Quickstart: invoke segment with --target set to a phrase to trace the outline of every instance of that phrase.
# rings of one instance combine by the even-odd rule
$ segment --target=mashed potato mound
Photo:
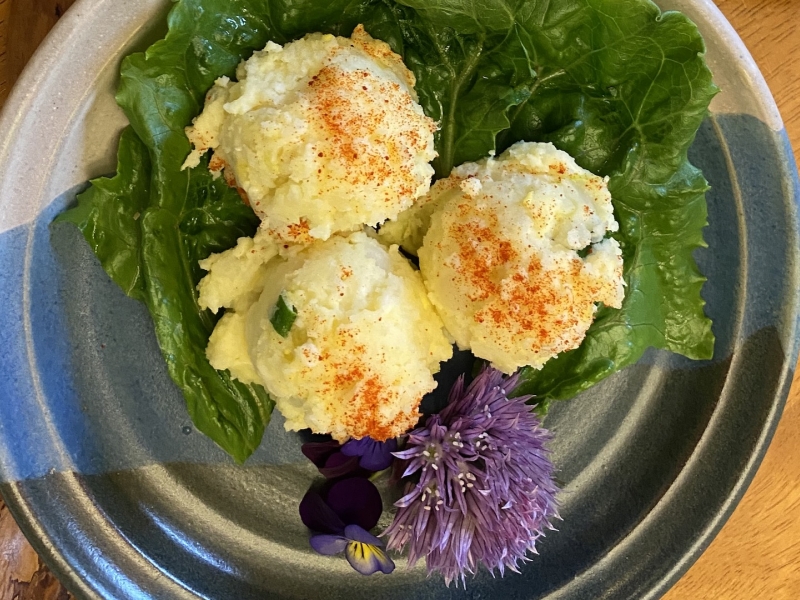
[[[239,238],[235,247],[221,253],[213,254],[199,262],[200,267],[209,273],[198,285],[199,298],[198,303],[201,308],[210,310],[215,313],[222,307],[230,308],[243,313],[257,300],[264,283],[267,263],[278,254],[278,245],[260,229],[253,238],[245,237]]]
[[[230,369],[233,376],[247,382],[263,382],[286,420],[286,429],[295,430],[309,428],[318,433],[329,433],[340,441],[368,436],[380,441],[398,436],[417,423],[421,398],[436,387],[432,374],[439,371],[439,363],[452,357],[452,346],[445,335],[443,325],[429,301],[420,276],[399,253],[397,247],[388,248],[359,231],[346,236],[337,235],[285,257],[276,257],[273,249],[264,245],[254,253],[247,251],[236,254],[238,247],[251,248],[245,241],[207,265],[212,269],[201,285],[201,302],[208,302],[208,292],[225,283],[216,272],[217,265],[247,273],[263,268],[262,274],[248,279],[260,288],[260,298],[247,306],[253,292],[240,289],[222,300],[238,308],[227,313],[214,330],[207,352],[211,364],[217,369]],[[286,338],[281,336],[270,322],[280,296],[298,314]]]
[[[540,368],[551,357],[579,346],[594,317],[598,301],[618,309],[624,297],[623,265],[618,241],[603,236],[618,229],[606,180],[579,167],[570,156],[549,144],[517,143],[497,159],[491,158],[457,167],[449,178],[436,183],[421,206],[431,213],[430,225],[419,253],[421,271],[432,302],[459,346],[492,363],[507,374],[524,365]],[[425,225],[423,218],[407,221]],[[419,236],[410,226],[406,232]],[[587,249],[585,258],[577,251]]]
[[[264,229],[281,242],[306,244],[339,231],[351,231],[392,218],[429,190],[433,169],[435,123],[424,114],[416,99],[414,76],[386,43],[373,39],[359,25],[350,39],[314,33],[283,47],[272,42],[238,67],[236,84],[225,78],[219,79],[207,95],[204,111],[186,131],[193,148],[183,167],[197,167],[204,152],[215,151],[208,167],[215,173],[223,171],[227,182],[238,189],[262,220]]]

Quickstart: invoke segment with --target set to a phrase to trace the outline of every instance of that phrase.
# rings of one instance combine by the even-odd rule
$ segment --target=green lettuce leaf
[[[695,26],[682,15],[673,12],[661,14],[656,6],[633,0],[617,0],[612,13],[603,2],[561,2],[559,14],[533,13],[527,23],[540,83],[527,101],[515,108],[512,128],[501,136],[503,145],[522,138],[550,142],[573,155],[581,166],[608,177],[620,231],[614,235],[623,248],[627,289],[622,310],[601,309],[582,346],[547,363],[541,371],[524,370],[522,391],[548,399],[569,398],[612,373],[638,360],[648,347],[662,348],[696,359],[711,359],[715,341],[700,293],[704,280],[691,253],[704,245],[702,230],[707,223],[705,193],[709,187],[701,173],[688,162],[687,152],[717,90],[701,57],[705,45]],[[566,43],[561,28],[568,22],[571,39]]]
[[[197,262],[199,258],[232,246],[237,238],[255,232],[257,219],[227,187],[213,181],[206,171],[193,172],[188,184],[192,204],[175,213],[151,204],[151,165],[147,147],[130,127],[120,135],[118,173],[115,177],[94,180],[90,188],[78,197],[78,206],[57,217],[56,222],[69,222],[79,227],[108,274],[128,295],[145,303],[153,316],[156,334],[172,378],[182,388],[190,415],[197,426],[237,460],[244,461],[260,444],[273,404],[261,386],[246,386],[232,379],[228,373],[215,371],[205,358],[205,348],[217,318],[197,306],[195,286],[201,275]]]
[[[145,294],[140,253],[142,241],[141,227],[139,221],[149,202],[151,169],[148,151],[130,127],[126,128],[121,135],[118,156],[118,172],[115,177],[96,179],[86,192],[78,196],[78,206],[58,216],[55,222],[67,222],[76,225],[83,233],[85,238],[109,275],[129,296],[144,302]]]
[[[373,35],[389,42],[403,57],[406,64],[415,74],[420,102],[427,115],[441,124],[435,140],[438,157],[433,163],[437,176],[447,176],[455,165],[482,157],[495,148],[496,135],[510,127],[509,111],[529,98],[533,81],[536,75],[529,60],[522,30],[509,21],[509,29],[494,31],[486,29],[482,21],[453,20],[437,14],[425,3],[419,4],[424,8],[418,12],[414,3],[401,0],[400,4],[385,3],[378,19],[374,16],[364,20],[365,28]]]
[[[183,130],[201,110],[204,95],[219,75],[232,76],[238,63],[271,40],[281,44],[316,30],[347,36],[359,22],[374,36],[388,42],[415,73],[420,101],[427,114],[438,121],[436,173],[445,177],[455,165],[501,150],[518,139],[552,142],[574,155],[582,166],[610,177],[626,264],[627,298],[622,311],[602,308],[583,346],[548,363],[542,371],[525,370],[523,390],[548,398],[567,398],[637,359],[647,346],[666,348],[694,358],[709,358],[714,342],[700,295],[703,280],[691,255],[703,243],[701,233],[706,220],[705,181],[685,156],[715,90],[702,58],[703,42],[695,27],[681,15],[661,12],[648,0],[258,0],[179,0],[170,14],[168,35],[145,52],[132,55],[123,62],[118,100],[132,124],[121,140],[117,177],[99,180],[62,219],[78,224],[108,273],[130,295],[147,303],[172,378],[181,388],[196,426],[241,461],[258,446],[273,405],[261,387],[241,385],[208,365],[204,350],[215,319],[198,308],[195,287],[202,275],[197,260],[233,245],[237,237],[253,233],[257,219],[232,190],[210,177],[204,164],[190,171],[179,171],[190,148]]]

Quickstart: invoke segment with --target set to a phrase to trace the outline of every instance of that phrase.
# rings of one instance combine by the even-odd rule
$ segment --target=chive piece
[[[296,320],[297,314],[293,307],[289,307],[286,303],[282,295],[280,295],[272,317],[271,318],[271,322],[276,332],[283,337],[287,337],[295,320]]]

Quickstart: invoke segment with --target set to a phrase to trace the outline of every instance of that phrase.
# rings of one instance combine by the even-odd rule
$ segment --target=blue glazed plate
[[[670,0],[661,6],[681,9],[699,24],[709,46],[708,61],[722,90],[689,155],[710,181],[708,247],[696,256],[709,281],[703,291],[717,338],[716,354],[711,361],[695,362],[652,350],[638,363],[570,402],[557,404],[546,421],[556,433],[554,455],[563,489],[562,526],[542,543],[541,554],[519,574],[496,579],[483,572],[465,590],[447,589],[438,578],[427,579],[421,567],[363,579],[345,563],[312,554],[296,508],[315,472],[299,453],[300,437],[285,433],[276,415],[257,454],[239,467],[191,426],[181,395],[167,376],[145,308],[125,295],[108,279],[78,232],[69,226],[51,226],[52,218],[70,204],[89,178],[114,171],[116,140],[126,121],[112,99],[120,58],[162,36],[168,0],[80,0],[64,17],[26,71],[0,120],[0,303],[0,491],[36,549],[77,597],[126,599],[387,598],[617,599],[658,597],[689,567],[717,532],[750,482],[777,424],[797,359],[798,289],[798,181],[794,160],[773,101],[747,50],[710,0]]]

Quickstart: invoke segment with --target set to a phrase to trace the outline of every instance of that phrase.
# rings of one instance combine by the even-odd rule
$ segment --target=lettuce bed
[[[573,155],[581,166],[608,177],[620,230],[615,236],[623,247],[627,293],[622,310],[601,309],[582,346],[549,362],[541,371],[524,370],[521,390],[547,400],[568,398],[636,360],[652,345],[698,359],[711,358],[714,340],[700,294],[704,280],[691,254],[704,244],[707,181],[687,160],[687,151],[716,91],[703,59],[704,43],[695,26],[678,12],[662,13],[649,0],[209,0],[179,0],[170,14],[168,37],[123,62],[117,99],[132,124],[121,136],[117,176],[96,180],[74,208],[58,219],[78,225],[106,271],[129,295],[147,304],[170,375],[182,390],[195,425],[239,461],[244,461],[261,442],[273,405],[263,388],[239,383],[208,365],[204,352],[215,318],[198,307],[195,287],[202,275],[197,261],[233,245],[238,237],[254,233],[258,221],[233,190],[211,177],[204,164],[191,171],[179,171],[190,148],[183,129],[201,109],[205,93],[220,75],[232,76],[238,63],[271,40],[282,44],[315,30],[348,36],[360,22],[372,36],[388,41],[416,74],[421,106],[442,125],[437,137],[436,176],[447,175],[453,166],[501,150],[517,140],[548,141]]]

